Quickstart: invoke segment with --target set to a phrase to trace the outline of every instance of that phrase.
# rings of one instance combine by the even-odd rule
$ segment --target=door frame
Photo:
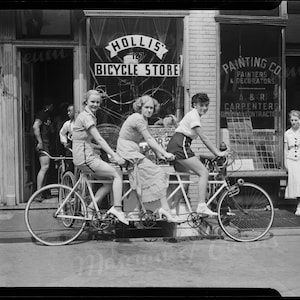
[[[18,138],[16,142],[17,155],[16,156],[16,170],[21,170],[21,172],[17,172],[16,177],[16,205],[20,204],[25,203],[24,192],[24,177],[23,170],[25,167],[25,163],[23,155],[24,140],[23,139],[23,115],[22,110],[23,106],[22,91],[23,93],[22,86],[21,59],[21,49],[30,49],[43,48],[47,49],[56,48],[73,49],[73,93],[74,97],[73,101],[75,108],[79,107],[80,99],[80,95],[82,95],[82,90],[86,85],[85,80],[86,76],[85,72],[85,68],[82,67],[82,62],[85,56],[82,52],[83,52],[81,48],[78,44],[52,44],[33,43],[31,44],[16,44],[13,46],[16,59],[16,68],[15,72],[16,84],[16,96],[19,100],[17,106],[17,113],[16,111],[17,118]]]

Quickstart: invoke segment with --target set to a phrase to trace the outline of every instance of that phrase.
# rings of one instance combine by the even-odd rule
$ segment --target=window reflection
[[[17,12],[17,38],[52,38],[66,38],[71,36],[71,14],[70,10],[22,10]]]

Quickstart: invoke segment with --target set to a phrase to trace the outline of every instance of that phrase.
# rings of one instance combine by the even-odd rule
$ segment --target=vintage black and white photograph
[[[196,8],[142,9],[84,8],[32,8],[0,9],[0,288],[95,288],[107,292],[128,288],[142,288],[149,297],[161,287],[168,296],[219,296],[223,293],[246,296],[300,296],[300,261],[298,257],[300,247],[300,143],[300,1],[276,1],[273,7],[227,9],[223,6],[206,9]]]

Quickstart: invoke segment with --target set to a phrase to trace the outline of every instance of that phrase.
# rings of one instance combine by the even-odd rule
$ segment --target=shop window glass
[[[278,147],[280,146],[280,139],[278,133],[280,129],[280,114],[282,69],[281,52],[281,29],[271,26],[247,25],[221,25],[221,137],[228,142],[232,148],[238,152],[242,170],[275,169],[279,167]]]
[[[120,125],[132,111],[132,103],[138,97],[145,94],[151,95],[160,102],[161,106],[160,112],[150,120],[149,124],[153,125],[160,119],[169,114],[176,114],[181,109],[182,97],[182,54],[183,32],[183,18],[151,17],[104,18],[98,17],[90,17],[90,38],[89,42],[90,80],[89,87],[99,90],[104,95],[104,100],[97,117],[99,123],[111,123]]]
[[[286,28],[286,43],[289,48],[298,47],[299,47],[300,43],[299,29],[300,27],[300,3],[292,1],[287,3],[288,11],[288,22]]]
[[[16,34],[18,39],[47,39],[51,38],[56,39],[61,39],[72,38],[71,21],[71,10],[21,10],[16,12],[17,14],[17,30]]]

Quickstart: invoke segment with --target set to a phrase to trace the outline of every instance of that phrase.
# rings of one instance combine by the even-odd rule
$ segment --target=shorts
[[[184,134],[177,132],[175,132],[175,133],[170,140],[167,146],[167,152],[169,152],[175,155],[177,160],[183,159],[187,159],[195,156],[194,152],[191,150],[191,146],[192,140],[190,137],[184,135]]]
[[[51,156],[50,149],[50,141],[48,140],[43,140],[43,149],[41,149],[41,150],[46,152],[50,154]],[[42,153],[39,151],[38,152],[39,157],[44,156],[46,156],[46,154]]]

